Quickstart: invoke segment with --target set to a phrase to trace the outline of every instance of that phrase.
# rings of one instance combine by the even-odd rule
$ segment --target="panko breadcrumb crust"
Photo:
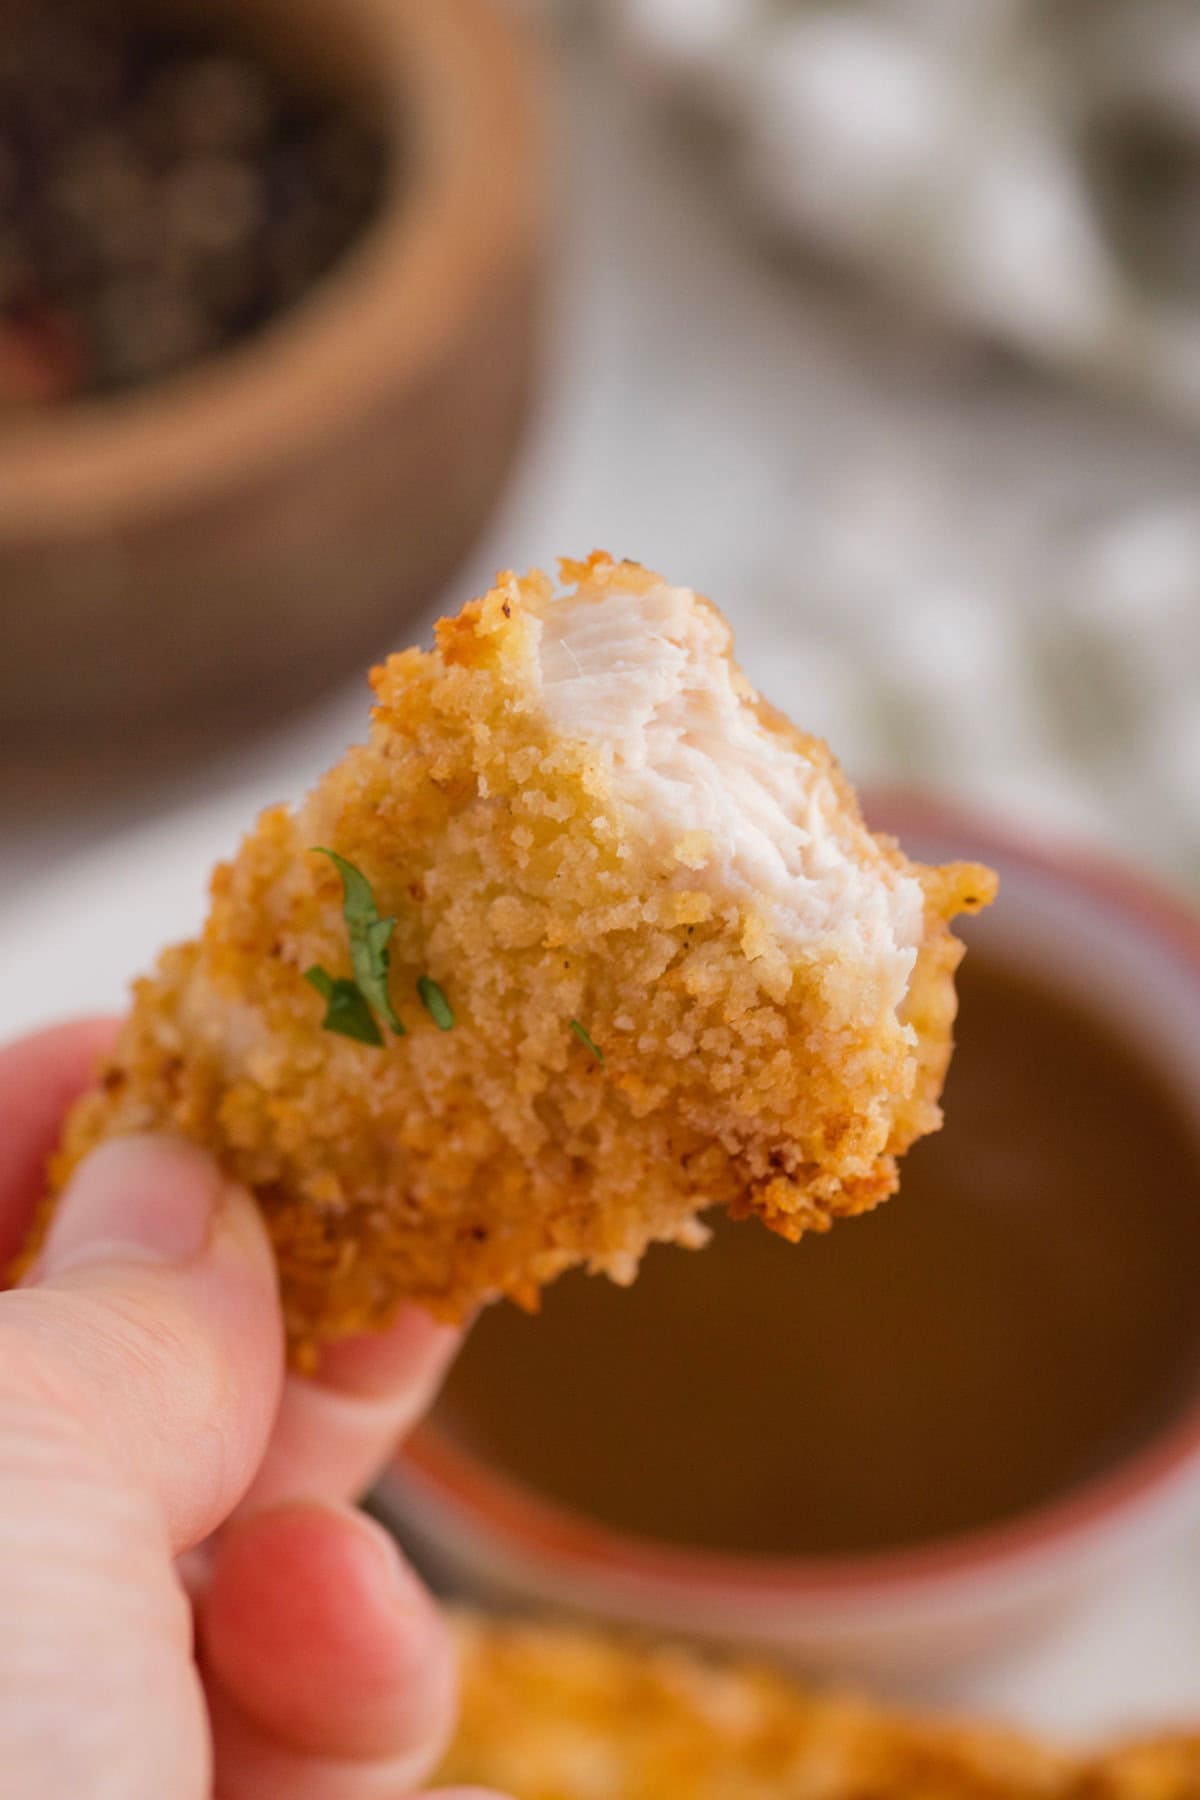
[[[776,1671],[712,1659],[682,1648],[645,1645],[580,1629],[500,1621],[464,1614],[455,1621],[462,1658],[462,1711],[456,1739],[438,1778],[442,1782],[479,1784],[522,1800],[1058,1800],[1199,1800],[1200,1737],[1135,1746],[1085,1760],[996,1727],[913,1717],[849,1696],[806,1691]]]
[[[796,730],[736,677],[761,718],[833,782],[840,841],[890,883],[915,872],[925,893],[924,936],[901,1016],[872,1002],[863,971],[820,945],[781,942],[768,912],[688,878],[706,854],[683,818],[672,850],[647,845],[614,795],[611,748],[554,734],[539,702],[538,621],[556,601],[548,578],[507,574],[489,594],[437,625],[434,650],[397,653],[371,673],[375,702],[368,741],[351,749],[298,810],[269,809],[212,881],[210,914],[200,939],[166,951],[155,974],[135,985],[133,1008],[99,1086],[73,1110],[51,1177],[56,1192],[89,1148],[110,1135],[167,1128],[204,1144],[258,1197],[278,1254],[290,1344],[302,1362],[322,1340],[384,1325],[404,1298],[455,1321],[498,1294],[533,1308],[540,1286],[577,1261],[627,1281],[649,1240],[701,1241],[695,1212],[718,1203],[792,1238],[873,1206],[897,1186],[896,1157],[941,1121],[937,1103],[950,1052],[959,946],[946,922],[990,899],[995,878],[975,865],[920,869],[863,825],[854,795],[824,744]],[[367,875],[384,916],[395,916],[390,991],[408,1032],[375,1049],[322,1030],[323,1002],[302,977],[311,964],[350,973],[339,875],[313,847],[330,846]],[[658,582],[645,569],[597,555],[562,572],[590,600]],[[416,999],[421,974],[442,984],[456,1027],[441,1032]],[[574,1019],[591,1035],[602,1060],[569,1028]]]

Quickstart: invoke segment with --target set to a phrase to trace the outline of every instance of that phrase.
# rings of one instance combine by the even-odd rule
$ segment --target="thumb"
[[[0,1297],[0,1739],[4,1747],[3,1792],[29,1800],[86,1794],[94,1800],[200,1800],[211,1792],[210,1745],[201,1691],[193,1660],[189,1612],[171,1557],[215,1526],[232,1508],[261,1458],[281,1382],[282,1338],[269,1245],[249,1198],[225,1184],[203,1155],[176,1142],[131,1139],[104,1145],[81,1165],[64,1196],[29,1286]]]
[[[80,1165],[62,1199],[28,1286],[0,1299],[0,1400],[27,1403],[60,1433],[100,1459],[124,1488],[135,1490],[160,1511],[173,1553],[208,1535],[226,1516],[254,1477],[280,1399],[283,1342],[273,1260],[263,1225],[248,1195],[226,1182],[204,1154],[178,1140],[132,1137],[105,1143]]]

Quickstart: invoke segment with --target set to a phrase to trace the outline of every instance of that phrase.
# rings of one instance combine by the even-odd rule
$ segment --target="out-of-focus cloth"
[[[1200,891],[1200,506],[1183,497],[1120,499],[998,559],[986,536],[989,508],[923,482],[896,441],[893,460],[842,482],[843,503],[815,522],[805,559],[819,575],[806,594],[809,642],[780,637],[779,674],[803,716],[820,717],[834,742],[866,777],[950,791],[1027,825],[1107,841],[1132,860],[1153,860]]]
[[[736,201],[766,233],[856,274],[877,308],[861,339],[871,355],[895,332],[894,367],[908,358],[901,319],[925,321],[905,396],[877,394],[878,434],[868,459],[838,459],[833,432],[822,504],[803,520],[803,579],[779,605],[780,646],[770,668],[796,710],[820,716],[857,771],[946,787],[1034,820],[1113,838],[1200,886],[1200,514],[1193,447],[1200,451],[1200,5],[1188,0],[641,0],[593,1],[646,113],[675,98],[714,127],[696,146],[717,211]],[[990,402],[966,382],[957,426],[952,363],[972,343],[1017,352],[1017,364],[993,368]],[[812,303],[803,261],[792,287],[798,318]],[[1161,454],[1144,457],[1148,420],[1162,420]]]
[[[1047,361],[1131,392],[1200,424],[1200,6],[1186,0],[840,0],[618,0],[603,9],[647,68],[699,105],[727,133],[740,192],[770,227],[866,271],[926,309]]]

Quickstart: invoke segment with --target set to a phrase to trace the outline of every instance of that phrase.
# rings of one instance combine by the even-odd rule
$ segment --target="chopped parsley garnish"
[[[570,1029],[588,1049],[599,1063],[603,1066],[605,1059],[603,1053],[597,1046],[584,1026],[577,1019],[570,1019]]]
[[[357,986],[370,1007],[386,1021],[397,1034],[403,1034],[404,1026],[396,1014],[388,991],[389,943],[396,921],[380,917],[371,885],[358,869],[334,851],[318,847],[315,852],[329,858],[338,870],[343,884],[344,900],[343,910],[348,932],[352,965]]]
[[[311,852],[328,858],[339,872],[343,889],[343,912],[348,935],[353,977],[335,977],[318,963],[306,970],[303,977],[327,1002],[322,1029],[374,1047],[383,1047],[384,1040],[376,1014],[398,1035],[405,1035],[405,1026],[395,1010],[389,991],[389,945],[397,920],[381,917],[371,884],[361,871],[335,851],[317,846]],[[454,1029],[455,1015],[443,987],[429,975],[421,975],[416,983],[420,999],[439,1031]],[[570,1029],[601,1066],[605,1056],[580,1021],[571,1018]]]
[[[439,1030],[446,1031],[452,1029],[455,1023],[454,1013],[441,986],[429,976],[424,975],[419,978],[417,985],[420,998]]]
[[[347,978],[333,978],[321,965],[315,965],[305,971],[304,978],[326,1000],[327,1008],[322,1024],[323,1029],[375,1047],[382,1047],[384,1040],[367,1003],[355,982]]]
[[[388,989],[389,943],[395,924],[395,918],[381,919],[371,885],[358,869],[334,851],[315,846],[314,853],[326,856],[337,867],[343,886],[343,911],[348,933],[353,979],[333,977],[318,964],[306,972],[305,978],[327,999],[328,1010],[322,1027],[379,1047],[384,1042],[375,1017],[378,1013],[398,1036],[406,1030],[395,1010]]]

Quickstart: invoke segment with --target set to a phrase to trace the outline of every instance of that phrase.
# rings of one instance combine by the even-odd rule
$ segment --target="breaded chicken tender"
[[[1189,1735],[1130,1745],[1093,1761],[1083,1770],[1071,1791],[1071,1800],[1200,1800],[1200,1731]]]
[[[1200,1739],[1131,1747],[1086,1761],[996,1727],[913,1717],[856,1698],[806,1691],[772,1670],[722,1662],[682,1648],[651,1647],[585,1630],[499,1621],[463,1614],[456,1622],[462,1660],[462,1708],[458,1733],[438,1780],[487,1786],[525,1800],[809,1800],[1196,1800],[1200,1793]]]
[[[1069,1777],[1068,1759],[1003,1730],[919,1720],[849,1697],[808,1692],[770,1669],[718,1661],[681,1647],[647,1646],[597,1633],[459,1615],[457,1627],[462,1663],[462,1705],[457,1737],[438,1780],[485,1786],[529,1800],[752,1800],[1018,1800],[1065,1796]]]
[[[210,915],[200,939],[169,951],[143,982],[100,1087],[74,1111],[51,1176],[56,1191],[91,1146],[114,1134],[166,1128],[202,1143],[258,1197],[278,1252],[289,1337],[303,1359],[321,1340],[385,1324],[403,1298],[454,1321],[499,1294],[532,1307],[541,1285],[578,1261],[627,1282],[650,1240],[701,1241],[697,1212],[719,1203],[791,1237],[875,1205],[897,1186],[896,1157],[939,1122],[961,950],[946,921],[989,900],[994,878],[980,867],[921,868],[868,830],[830,752],[761,702],[732,660],[730,630],[710,603],[640,568],[600,556],[564,567],[565,595],[542,575],[501,577],[495,590],[437,626],[434,651],[407,650],[375,670],[372,727],[297,810],[270,809],[213,880]]]

